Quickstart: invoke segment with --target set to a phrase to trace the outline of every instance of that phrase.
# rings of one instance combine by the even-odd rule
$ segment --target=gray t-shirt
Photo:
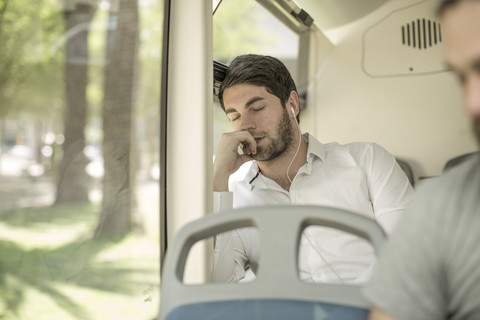
[[[480,319],[480,159],[476,157],[440,176],[424,182],[419,187],[413,202],[382,251],[373,276],[364,291],[367,298],[373,305],[400,320],[456,319]]]

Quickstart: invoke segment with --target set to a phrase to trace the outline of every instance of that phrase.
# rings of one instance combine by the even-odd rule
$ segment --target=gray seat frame
[[[303,230],[310,225],[326,226],[354,234],[371,242],[378,255],[386,236],[382,228],[372,219],[358,214],[335,208],[316,206],[264,206],[235,209],[211,214],[185,225],[176,235],[172,244],[167,250],[162,277],[162,289],[159,319],[165,319],[170,311],[180,306],[197,303],[253,299],[278,299],[321,302],[364,308],[370,307],[361,292],[361,285],[311,284],[300,280],[298,274],[298,254],[299,243]],[[255,281],[241,284],[221,283],[208,283],[200,285],[187,285],[182,282],[187,258],[190,249],[196,242],[227,231],[246,227],[255,227],[259,229],[261,252]]]

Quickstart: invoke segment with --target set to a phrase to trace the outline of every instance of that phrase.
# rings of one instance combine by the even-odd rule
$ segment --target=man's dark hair
[[[437,9],[437,16],[441,17],[445,12],[447,9],[465,0],[439,0],[439,3]],[[479,0],[475,0],[473,1],[477,1]]]
[[[236,57],[232,62],[229,67],[225,78],[220,86],[218,96],[222,109],[225,110],[225,106],[223,100],[223,93],[225,89],[240,84],[250,84],[265,87],[268,92],[278,97],[284,108],[292,90],[297,91],[295,84],[288,70],[282,62],[276,58],[269,56],[251,54],[247,54]]]

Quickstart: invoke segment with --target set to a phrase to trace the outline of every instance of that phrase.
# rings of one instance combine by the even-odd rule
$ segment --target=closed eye
[[[265,106],[261,106],[263,107],[260,107],[252,109],[254,112],[257,112],[262,110],[266,107]]]
[[[231,122],[233,122],[239,119],[241,117],[239,115],[235,115],[231,117],[229,117],[229,118]]]

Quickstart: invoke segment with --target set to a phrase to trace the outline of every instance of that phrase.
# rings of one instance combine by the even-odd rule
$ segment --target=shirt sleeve
[[[245,270],[248,259],[244,247],[237,230],[234,230],[217,235],[216,243],[214,253],[214,282],[238,282],[245,277]]]
[[[237,229],[217,235],[216,237],[214,253],[214,282],[238,282],[245,277],[245,270],[248,260],[246,252]],[[233,192],[214,192],[214,212],[219,212],[225,210],[233,209]]]
[[[224,210],[232,209],[233,207],[233,193],[231,192],[214,192],[213,195],[213,212],[218,212]]]
[[[375,220],[384,228],[387,233],[391,232],[413,197],[414,191],[407,177],[393,156],[380,146],[376,144],[371,144],[371,147],[367,149],[362,160],[368,179],[368,185],[371,202],[374,212]]]

